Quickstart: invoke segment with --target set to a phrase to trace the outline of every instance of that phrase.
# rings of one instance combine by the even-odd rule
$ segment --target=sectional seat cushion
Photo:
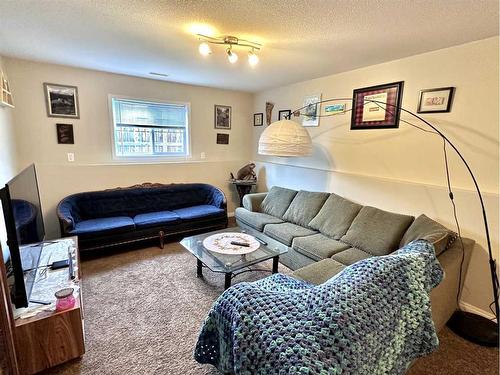
[[[347,243],[372,255],[386,255],[398,249],[401,240],[404,234],[412,222],[414,218],[411,216],[393,213],[368,206],[364,206],[360,211],[353,221],[346,234],[341,238],[342,242]]]
[[[319,192],[312,192],[301,190],[296,194],[285,213],[283,217],[284,220],[300,225],[304,227],[309,227],[310,222],[317,214],[329,196],[329,193]]]
[[[136,215],[133,220],[135,224],[138,228],[142,228],[164,224],[172,224],[176,222],[180,221],[180,217],[175,213],[171,211],[160,211],[156,212],[153,212]]]
[[[332,193],[328,198],[319,212],[309,224],[310,228],[317,230],[326,235],[335,239],[339,239],[344,235],[345,235],[352,222],[363,206],[350,201],[342,197]]]
[[[331,258],[342,264],[346,266],[356,263],[357,261],[371,257],[372,255],[360,249],[354,248],[348,248],[348,249],[340,252],[332,256]]]
[[[238,207],[235,212],[236,219],[253,228],[257,230],[262,232],[264,230],[264,226],[268,224],[276,224],[283,223],[283,220],[273,216],[266,214],[258,212],[253,212],[241,207]]]
[[[287,245],[287,246],[291,246],[292,242],[295,237],[302,237],[312,235],[318,233],[318,232],[308,229],[292,223],[285,222],[280,224],[269,224],[264,227],[264,233],[269,236]]]
[[[323,259],[329,258],[333,255],[341,251],[349,248],[350,246],[341,242],[331,239],[320,233],[305,237],[298,237],[293,240],[292,248],[298,252],[316,261],[319,261]]]
[[[106,217],[108,218],[91,219],[78,222],[75,227],[70,233],[74,235],[82,235],[91,233],[94,234],[110,234],[121,233],[129,231],[135,228],[135,225],[133,219],[129,217]]]
[[[222,209],[212,205],[198,205],[196,206],[189,207],[173,210],[171,211],[176,214],[183,220],[187,220],[208,218],[220,216],[225,215],[225,211]]]
[[[273,186],[267,194],[262,202],[261,207],[261,212],[265,213],[269,215],[277,217],[281,219],[285,213],[293,199],[297,193],[297,191],[284,188],[280,187]]]
[[[344,269],[346,266],[330,258],[327,258],[296,270],[293,274],[293,277],[317,285],[324,283]]]
[[[402,247],[414,240],[421,239],[427,240],[433,244],[435,248],[436,255],[439,255],[447,249],[456,238],[456,234],[452,231],[423,214],[418,217],[414,221],[403,236],[399,246]]]

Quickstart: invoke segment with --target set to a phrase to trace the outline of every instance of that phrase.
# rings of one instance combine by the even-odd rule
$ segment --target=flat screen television
[[[0,191],[1,209],[3,213],[3,219],[0,223],[0,242],[3,258],[7,271],[7,281],[10,288],[12,303],[18,308],[28,306],[29,300],[35,277],[43,245],[45,234],[35,165],[33,164],[25,169],[6,184]]]

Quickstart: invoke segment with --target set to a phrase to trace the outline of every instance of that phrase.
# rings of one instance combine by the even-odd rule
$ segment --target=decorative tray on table
[[[203,240],[203,246],[210,251],[222,254],[231,255],[242,255],[250,253],[258,249],[261,244],[252,236],[244,233],[234,232],[229,232],[227,233],[219,233],[208,237]],[[247,246],[233,244],[231,242],[243,243],[249,245]]]

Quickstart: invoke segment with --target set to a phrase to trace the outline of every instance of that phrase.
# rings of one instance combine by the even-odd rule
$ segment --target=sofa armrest
[[[224,192],[220,189],[214,186],[212,186],[210,200],[210,204],[211,204],[219,208],[224,209],[227,213],[227,200],[225,195]]]
[[[268,193],[266,192],[262,193],[258,193],[246,194],[243,198],[242,203],[243,201],[243,207],[250,211],[255,212],[261,212],[261,206],[262,202]]]
[[[76,208],[71,196],[65,198],[58,204],[57,209],[57,214],[59,221],[61,231],[61,235],[65,235],[70,233],[74,229],[76,224],[79,220],[79,216]]]

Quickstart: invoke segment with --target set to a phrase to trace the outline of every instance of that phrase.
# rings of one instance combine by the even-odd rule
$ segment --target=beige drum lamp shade
[[[268,126],[260,136],[258,148],[258,153],[262,155],[284,156],[286,157],[311,155],[312,151],[312,141],[310,135],[304,127],[293,121],[285,119],[275,122]]]

